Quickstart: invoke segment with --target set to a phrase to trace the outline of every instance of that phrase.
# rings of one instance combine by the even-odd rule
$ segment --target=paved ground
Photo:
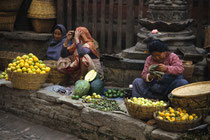
[[[39,125],[35,124],[16,116],[10,113],[5,112],[0,110],[0,140],[82,140],[80,139],[79,139],[75,136],[61,132],[55,130]]]

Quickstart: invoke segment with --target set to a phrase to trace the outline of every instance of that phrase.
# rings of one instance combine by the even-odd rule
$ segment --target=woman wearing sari
[[[50,60],[56,60],[56,61],[60,58],[60,54],[64,41],[65,43],[66,35],[66,28],[61,24],[57,24],[54,28],[52,34],[52,38],[50,42],[50,44],[47,50],[47,59]],[[69,42],[69,46],[71,44],[70,40]]]
[[[74,33],[74,31],[70,31],[67,33],[67,37],[63,45],[63,47],[61,51],[61,57],[58,61],[57,64],[58,70],[70,75],[71,78],[75,81],[85,76],[86,73],[90,70],[95,69],[99,74],[103,74],[103,73],[100,62],[100,55],[97,49],[98,46],[96,44],[94,40],[91,36],[87,28],[83,27],[78,27]],[[74,42],[72,45],[68,45],[69,42],[73,37],[74,34]]]

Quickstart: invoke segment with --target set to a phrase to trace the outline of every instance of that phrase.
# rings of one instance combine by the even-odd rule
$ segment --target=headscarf
[[[80,39],[80,41],[81,39],[84,44],[87,43],[89,46],[89,48],[94,55],[98,58],[100,58],[100,55],[98,51],[97,50],[94,40],[90,34],[87,28],[85,27],[80,27],[76,28],[76,31],[81,31],[84,33],[82,34],[81,34]],[[72,51],[73,47],[74,49],[76,48],[76,44],[75,43],[70,47],[68,48],[70,49],[68,49],[70,53],[74,52]]]
[[[60,58],[60,54],[61,50],[66,38],[66,28],[61,24],[57,24],[54,28],[52,34],[52,38],[50,42],[50,44],[47,50],[47,58],[50,60],[58,60]],[[56,39],[55,41],[54,34],[55,29],[59,29],[61,31],[62,35],[62,36],[61,40],[57,41]]]

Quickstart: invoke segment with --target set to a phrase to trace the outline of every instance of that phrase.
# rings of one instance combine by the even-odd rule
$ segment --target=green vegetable
[[[90,89],[91,93],[101,94],[103,91],[104,87],[104,83],[101,79],[97,79],[93,81],[92,81],[90,85]]]
[[[90,83],[88,81],[84,80],[78,80],[75,84],[74,91],[74,95],[79,95],[77,96],[81,97],[88,94],[90,87]]]

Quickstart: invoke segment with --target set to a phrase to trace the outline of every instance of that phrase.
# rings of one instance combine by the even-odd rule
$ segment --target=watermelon
[[[75,84],[74,91],[74,95],[79,95],[77,96],[81,97],[85,95],[88,95],[90,88],[90,83],[88,81],[84,80],[78,80]]]
[[[90,91],[91,95],[93,93],[101,94],[103,92],[104,86],[104,82],[100,79],[95,79],[95,80],[91,82],[90,87]]]
[[[93,81],[97,76],[99,74],[93,69],[89,71],[85,76],[84,80],[88,81],[89,82]]]

